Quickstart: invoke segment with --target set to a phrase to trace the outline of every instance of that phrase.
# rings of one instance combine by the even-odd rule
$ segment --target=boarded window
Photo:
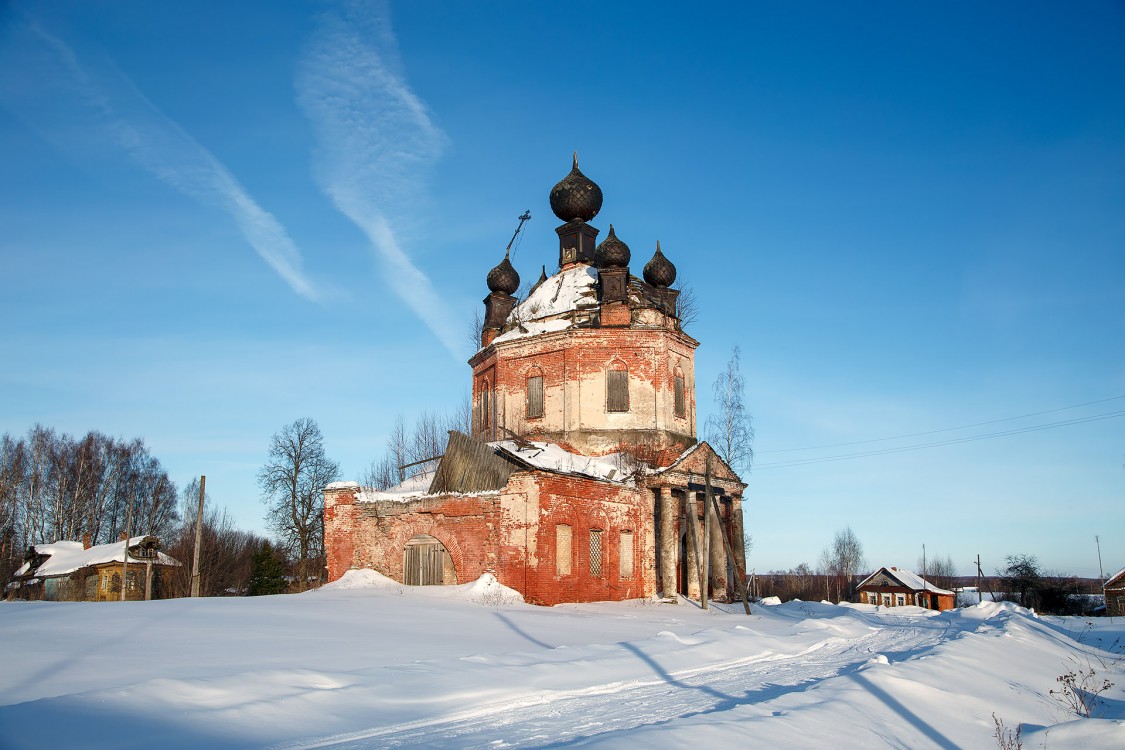
[[[527,414],[528,418],[541,418],[544,414],[544,401],[543,376],[533,376],[528,378],[527,383]]]
[[[629,412],[629,394],[628,371],[624,369],[607,370],[607,412]]]
[[[556,565],[557,575],[571,575],[572,545],[572,531],[570,526],[565,524],[560,524],[556,526]]]
[[[590,553],[589,558],[590,572],[591,576],[598,577],[602,575],[602,530],[590,530]]]
[[[622,531],[620,537],[620,548],[619,553],[620,561],[620,578],[625,579],[632,578],[633,574],[633,533],[630,531]]]
[[[485,381],[480,400],[481,409],[480,418],[480,424],[482,429],[490,426],[490,398],[489,383]]]
[[[685,401],[684,378],[680,373],[674,376],[674,410],[675,416],[680,417],[685,416],[686,410]]]

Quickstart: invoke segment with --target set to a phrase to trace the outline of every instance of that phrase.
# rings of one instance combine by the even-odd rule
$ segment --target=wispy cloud
[[[322,293],[303,271],[300,252],[279,221],[255,202],[242,185],[216,157],[158,109],[136,88],[130,79],[109,60],[82,61],[69,45],[26,16],[8,23],[0,50],[0,101],[43,136],[69,149],[79,142],[88,147],[103,149],[107,140],[130,157],[133,162],[173,188],[196,201],[216,207],[230,215],[254,250],[296,293],[309,300],[318,300]]]
[[[386,281],[455,357],[463,353],[461,327],[427,276],[406,253],[401,243],[402,227],[415,219],[416,205],[424,198],[428,173],[446,146],[446,137],[432,121],[423,102],[412,91],[403,76],[385,4],[350,3],[321,17],[299,67],[296,83],[298,101],[315,127],[318,143],[314,158],[315,179],[339,210],[365,232],[381,262]]]

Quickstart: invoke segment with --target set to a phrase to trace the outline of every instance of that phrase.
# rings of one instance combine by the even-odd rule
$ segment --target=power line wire
[[[1103,420],[1125,416],[1125,409],[1119,411],[1083,417],[1003,431],[927,443],[831,456],[797,459],[756,465],[754,469],[780,468],[843,460],[911,451],[1026,433]]]
[[[965,429],[1049,414],[1125,398],[1125,394],[1113,397],[1087,402],[1075,405],[1035,412],[1027,414],[965,425],[907,434],[897,436],[856,441],[799,448],[760,450],[754,451],[758,455],[776,453],[826,449],[827,448],[842,447],[909,438]]]

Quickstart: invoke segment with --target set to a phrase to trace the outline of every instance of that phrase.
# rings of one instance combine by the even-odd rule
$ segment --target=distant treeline
[[[0,583],[9,580],[31,545],[61,541],[82,541],[88,536],[92,546],[117,540],[123,532],[133,536],[151,534],[160,538],[163,550],[183,563],[176,593],[182,595],[189,589],[198,507],[198,482],[193,479],[181,494],[158,459],[153,456],[141,438],[126,440],[91,431],[79,438],[36,423],[22,438],[5,433],[0,439]],[[250,557],[265,539],[237,529],[225,510],[217,510],[208,503],[204,510],[202,555],[204,592],[212,596],[246,589],[250,573]]]

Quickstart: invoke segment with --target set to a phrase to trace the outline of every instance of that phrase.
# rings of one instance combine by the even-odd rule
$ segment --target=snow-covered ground
[[[710,747],[842,747],[995,748],[993,713],[1011,728],[1024,724],[1023,748],[1125,748],[1125,620],[1037,617],[1010,604],[991,604],[947,613],[796,602],[755,608],[754,613],[643,601],[535,608],[489,579],[455,587],[405,587],[369,572],[352,572],[337,584],[298,596],[95,604],[0,603],[0,748],[288,748],[342,748]],[[1078,719],[1049,694],[1063,673],[1089,669],[1117,684],[1106,693],[1100,719]]]

